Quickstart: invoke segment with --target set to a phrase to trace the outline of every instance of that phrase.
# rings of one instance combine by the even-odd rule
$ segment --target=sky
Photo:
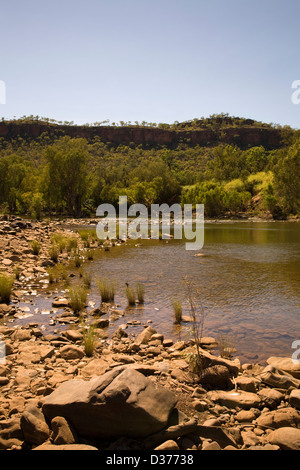
[[[80,124],[100,122],[109,119],[111,123],[121,121],[167,123],[180,122],[221,113],[300,128],[300,105],[292,102],[292,83],[300,78],[300,4],[298,0],[95,0],[1,0],[0,15],[0,116],[9,119],[32,115]]]

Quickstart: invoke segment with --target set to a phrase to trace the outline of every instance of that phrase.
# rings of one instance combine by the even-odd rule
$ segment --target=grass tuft
[[[14,276],[8,276],[4,274],[0,274],[0,298],[2,303],[9,303],[10,301],[12,289],[14,282]]]

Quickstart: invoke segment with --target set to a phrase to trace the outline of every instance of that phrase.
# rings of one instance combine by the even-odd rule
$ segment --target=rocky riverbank
[[[195,347],[191,341],[174,341],[165,337],[149,325],[133,337],[128,336],[125,325],[117,327],[110,338],[106,333],[108,317],[115,310],[108,306],[92,311],[96,340],[92,355],[88,358],[84,344],[84,331],[78,315],[74,315],[66,305],[60,317],[66,320],[64,330],[46,335],[36,322],[17,326],[14,321],[17,317],[24,285],[30,277],[36,281],[47,279],[47,268],[53,264],[49,255],[52,234],[59,231],[66,236],[76,236],[79,252],[84,258],[85,248],[78,234],[63,227],[62,222],[45,223],[25,221],[15,218],[0,222],[0,266],[3,273],[14,275],[18,266],[18,275],[13,288],[11,304],[0,304],[0,342],[5,345],[5,356],[0,363],[0,449],[27,449],[146,450],[293,450],[300,450],[300,365],[294,364],[290,358],[269,358],[267,367],[259,364],[241,364],[238,359],[226,359],[213,354],[216,345],[214,338],[202,338],[200,353],[202,368],[200,376],[192,371],[191,360],[195,355]],[[59,255],[59,263],[69,265],[73,256],[64,249]],[[38,240],[42,246],[39,255],[33,255],[31,240]]]
[[[238,359],[228,360],[215,356],[205,349],[201,350],[203,369],[201,379],[190,371],[188,358],[194,346],[182,341],[176,343],[164,338],[150,326],[146,328],[134,339],[129,339],[125,330],[119,327],[111,339],[99,340],[92,357],[86,357],[82,343],[82,332],[78,329],[65,330],[60,336],[43,335],[37,327],[29,326],[25,328],[0,327],[1,340],[6,344],[6,363],[0,366],[0,449],[41,449],[80,448],[111,450],[210,450],[233,449],[300,450],[300,367],[287,358],[270,358],[266,367],[255,364],[240,364]]]

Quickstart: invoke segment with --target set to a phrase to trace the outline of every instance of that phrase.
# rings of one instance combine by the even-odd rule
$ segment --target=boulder
[[[71,422],[78,435],[93,438],[117,438],[121,436],[135,438],[145,437],[161,430],[167,425],[170,415],[176,404],[177,400],[173,393],[161,387],[156,387],[151,381],[135,370],[119,368],[106,373],[102,376],[89,381],[77,380],[72,380],[64,383],[51,394],[44,399],[43,412],[47,418],[51,420],[57,416],[63,416]]]
[[[295,378],[300,380],[300,360],[297,364],[295,360],[294,362],[291,357],[270,357],[267,361],[268,365],[270,365],[278,369],[291,375]]]
[[[296,388],[300,388],[300,380],[296,379],[291,375],[278,369],[271,365],[267,366],[258,376],[258,377],[262,382],[271,387],[284,389],[288,389],[291,387]]]
[[[56,445],[75,444],[77,440],[76,432],[75,432],[70,424],[65,418],[59,416],[52,419],[51,424],[52,433],[50,437],[52,442]]]
[[[4,420],[0,420],[0,450],[5,450],[10,448],[13,446],[20,446],[24,439],[23,433],[21,429],[20,423],[20,419],[12,419]]]
[[[241,376],[240,376],[235,379],[235,382],[239,389],[245,391],[249,392],[256,393],[260,381],[253,377]]]
[[[66,360],[80,359],[84,356],[84,352],[81,348],[74,345],[64,345],[60,350],[60,357],[61,357]]]
[[[256,420],[256,424],[264,428],[271,428],[276,429],[282,427],[287,427],[294,426],[296,427],[300,425],[300,414],[294,408],[290,407],[282,408],[273,411],[267,412],[262,413]]]
[[[211,385],[209,386],[223,389],[221,388],[227,388],[227,387],[229,383],[230,375],[229,371],[227,367],[223,365],[214,365],[203,370],[201,374],[201,378],[200,381],[202,385]]]
[[[35,406],[29,405],[24,411],[21,417],[21,426],[25,441],[31,444],[39,445],[43,443],[48,439],[50,435],[50,431],[43,414],[41,410]]]
[[[137,337],[135,341],[137,345],[138,344],[147,344],[151,339],[153,335],[157,333],[157,331],[150,326],[146,328],[137,336]]]
[[[291,427],[282,427],[272,432],[267,436],[268,442],[274,445],[278,445],[282,450],[300,450],[300,429],[295,428]]]
[[[234,408],[238,407],[244,409],[257,408],[261,403],[260,397],[256,394],[250,392],[246,392],[242,391],[241,392],[233,391],[212,391],[207,393],[207,398],[212,401],[229,408]]]
[[[275,389],[269,388],[263,388],[256,393],[259,395],[263,402],[267,407],[271,409],[275,409],[280,403],[284,398],[284,394],[279,391]]]
[[[300,390],[294,389],[296,390],[292,390],[290,395],[289,400],[290,405],[298,410],[300,410]]]

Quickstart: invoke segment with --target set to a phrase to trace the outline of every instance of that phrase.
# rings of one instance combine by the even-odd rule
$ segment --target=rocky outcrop
[[[133,142],[135,145],[152,146],[166,146],[172,148],[176,147],[181,142],[185,142],[192,146],[208,146],[217,145],[223,142],[227,144],[236,145],[244,149],[255,146],[262,146],[269,150],[282,147],[282,137],[279,129],[264,127],[250,127],[252,126],[222,128],[222,132],[218,132],[206,129],[194,130],[174,130],[155,128],[131,126],[132,127],[119,127],[101,126],[97,127],[77,126],[55,125],[48,125],[44,123],[36,123],[20,124],[11,122],[7,123],[0,123],[0,136],[7,140],[14,139],[20,137],[27,139],[35,139],[45,132],[52,138],[64,135],[75,137],[85,138],[88,140],[98,137],[104,142],[110,142],[116,145],[123,144],[127,145]]]

